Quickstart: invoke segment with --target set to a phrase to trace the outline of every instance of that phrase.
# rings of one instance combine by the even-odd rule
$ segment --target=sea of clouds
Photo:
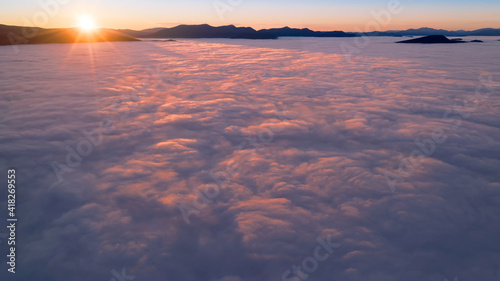
[[[500,280],[500,96],[500,42],[446,46],[403,46],[391,43],[394,39],[373,39],[347,58],[338,43],[356,44],[350,39],[289,39],[273,41],[183,40],[172,42],[141,42],[21,46],[15,56],[9,46],[0,48],[0,166],[5,175],[8,167],[17,168],[18,242],[16,280],[67,281],[104,280],[245,281],[270,280],[301,280],[440,281],[457,277],[461,280]],[[6,270],[6,241],[0,237],[0,277],[13,278]],[[0,206],[6,206],[6,191],[1,191]]]

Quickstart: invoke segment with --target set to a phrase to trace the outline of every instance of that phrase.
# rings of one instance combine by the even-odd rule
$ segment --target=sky
[[[376,0],[372,1],[364,0],[344,1],[310,0],[306,1],[292,0],[276,0],[272,1],[256,0],[196,0],[174,1],[152,0],[135,1],[127,0],[96,0],[92,1],[74,0],[23,0],[19,1],[1,1],[0,6],[0,18],[2,24],[48,27],[65,27],[76,26],[78,16],[85,15],[92,16],[100,27],[142,29],[156,27],[170,27],[180,24],[196,24],[207,23],[215,26],[231,24],[261,28],[289,26],[294,27],[305,27],[322,30],[368,31],[367,24],[372,21],[379,22],[377,30],[386,30],[428,27],[455,30],[461,29],[470,30],[488,27],[500,28],[500,2],[495,0],[463,1],[442,0],[432,1],[390,0],[386,1]],[[390,19],[376,17],[376,15],[390,11]],[[395,2],[398,6],[397,12],[391,11],[387,6]]]

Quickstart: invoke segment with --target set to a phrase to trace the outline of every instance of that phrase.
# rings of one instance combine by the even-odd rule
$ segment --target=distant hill
[[[393,31],[374,32],[370,32],[363,35],[370,36],[424,36],[440,34],[440,35],[456,37],[461,36],[500,36],[500,29],[487,28],[470,31],[461,30],[453,31],[423,27],[418,29],[411,29],[398,31],[392,30]]]
[[[500,29],[486,28],[484,29],[480,29],[473,31],[471,31],[469,35],[472,36],[500,36]]]
[[[452,40],[448,39],[446,36],[440,35],[429,35],[431,36],[426,36],[414,39],[407,40],[395,42],[398,43],[404,43],[425,44],[441,44],[446,43],[444,44],[459,43],[466,43],[466,42],[460,39],[456,39]]]
[[[34,27],[26,27],[16,26],[0,25],[0,45],[33,44],[62,43],[74,43],[97,42],[126,41],[139,41],[139,40],[131,36],[112,29],[100,29],[94,32],[89,33],[83,32],[76,28],[62,28],[46,29]]]
[[[258,39],[277,39],[277,36],[265,32],[257,31],[255,29],[248,27],[236,27],[233,25],[214,27],[207,24],[200,25],[180,25],[175,27],[162,29],[144,37],[147,38],[235,38]]]
[[[152,28],[136,31],[137,30],[125,29],[117,29],[117,31],[134,37],[139,38],[144,37],[161,30],[165,28],[163,27],[159,27],[157,28]]]
[[[307,28],[301,29],[287,27],[282,28],[264,29],[258,31],[263,32],[270,33],[276,36],[281,37],[289,37],[293,36],[298,37],[358,37],[359,35],[355,33],[348,33],[341,31],[326,31],[328,32],[320,31],[314,31]]]

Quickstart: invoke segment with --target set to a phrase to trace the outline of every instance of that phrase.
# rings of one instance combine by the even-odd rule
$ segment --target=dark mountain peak
[[[410,30],[425,31],[433,31],[437,30],[437,29],[426,27],[420,27],[422,28],[413,29],[409,29],[406,31]]]
[[[278,37],[355,37],[359,35],[352,33],[347,33],[340,31],[328,31],[330,32],[315,31],[305,28],[300,29],[298,28],[291,28],[287,26],[285,27],[279,28],[263,29],[258,32],[263,32],[270,33]]]
[[[258,32],[254,29],[250,27],[237,27],[233,25],[229,25],[216,27],[206,24],[199,25],[180,25],[175,27],[162,29],[144,37],[153,38],[237,38],[260,39],[276,39],[276,36],[262,32]]]
[[[426,36],[414,39],[407,40],[395,42],[398,43],[406,43],[427,44],[432,44],[451,43],[466,43],[460,39],[456,39],[452,40],[448,39],[446,36],[442,35],[429,35],[431,36]]]

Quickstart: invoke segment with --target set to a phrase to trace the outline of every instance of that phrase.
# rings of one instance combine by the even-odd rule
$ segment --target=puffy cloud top
[[[376,56],[360,56],[348,63],[342,54],[269,46],[249,46],[197,40],[172,42],[21,46],[19,55],[10,57],[7,47],[0,49],[1,143],[2,168],[18,168],[18,280],[109,280],[123,269],[137,280],[230,281],[278,280],[295,265],[311,264],[319,238],[341,245],[307,277],[314,280],[437,280],[459,276],[461,280],[495,280],[499,279],[500,192],[500,138],[499,109],[500,67],[484,66],[490,74],[456,67],[460,63],[442,62],[431,68],[428,59],[414,60]],[[1,263],[2,277],[7,264]],[[1,197],[0,202],[4,207],[6,196]]]

